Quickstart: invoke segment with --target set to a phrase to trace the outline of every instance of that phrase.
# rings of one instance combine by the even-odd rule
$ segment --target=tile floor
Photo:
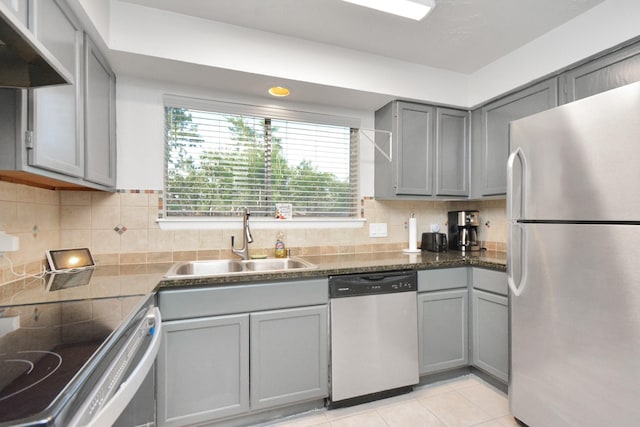
[[[475,376],[468,375],[460,378],[417,388],[412,393],[347,408],[328,410],[318,410],[311,413],[285,419],[269,425],[275,427],[436,427],[506,427],[518,425],[509,414],[507,397],[503,393]]]

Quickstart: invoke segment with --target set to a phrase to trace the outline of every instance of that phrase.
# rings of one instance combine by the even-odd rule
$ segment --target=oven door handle
[[[161,317],[158,307],[152,307],[146,317],[154,324],[153,337],[145,354],[126,380],[121,384],[115,394],[110,399],[89,422],[88,427],[111,427],[132,399],[152,367],[154,363],[160,347],[161,335],[162,330]]]

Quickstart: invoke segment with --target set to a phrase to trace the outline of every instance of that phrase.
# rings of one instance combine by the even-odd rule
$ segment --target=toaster
[[[447,250],[447,235],[444,233],[431,232],[422,233],[421,249],[434,252],[442,252]]]

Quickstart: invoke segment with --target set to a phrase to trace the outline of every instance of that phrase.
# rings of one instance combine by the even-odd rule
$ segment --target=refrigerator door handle
[[[509,156],[507,164],[507,217],[509,221],[508,250],[507,279],[508,285],[512,292],[517,298],[522,292],[526,284],[526,229],[524,225],[517,222],[517,220],[525,217],[526,208],[525,204],[526,198],[526,178],[527,165],[525,155],[521,147],[517,147]],[[520,167],[517,174],[514,174],[516,162],[518,159]],[[514,280],[515,272],[519,272],[519,278],[518,283]],[[518,212],[514,212],[514,206],[518,206]]]
[[[525,180],[527,167],[525,155],[521,147],[517,147],[510,155],[508,159],[507,166],[507,219],[512,220],[526,217],[525,216],[526,208],[525,204],[526,198],[526,191]],[[514,171],[516,159],[518,159],[520,164],[519,176],[514,176]],[[516,202],[519,207],[519,212],[515,212],[515,218],[514,215],[514,206]],[[516,183],[515,179],[518,179],[518,183]]]
[[[514,296],[519,297],[524,290],[526,283],[527,270],[526,255],[526,226],[513,221],[509,224],[508,248],[507,281],[509,287]],[[516,283],[514,276],[514,271],[519,271],[519,281]]]

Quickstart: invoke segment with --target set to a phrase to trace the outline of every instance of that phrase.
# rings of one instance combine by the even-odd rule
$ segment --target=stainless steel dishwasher
[[[349,275],[329,276],[331,336],[331,393],[329,401],[329,408],[347,406],[410,391],[419,381],[417,314],[417,273],[412,270]]]

